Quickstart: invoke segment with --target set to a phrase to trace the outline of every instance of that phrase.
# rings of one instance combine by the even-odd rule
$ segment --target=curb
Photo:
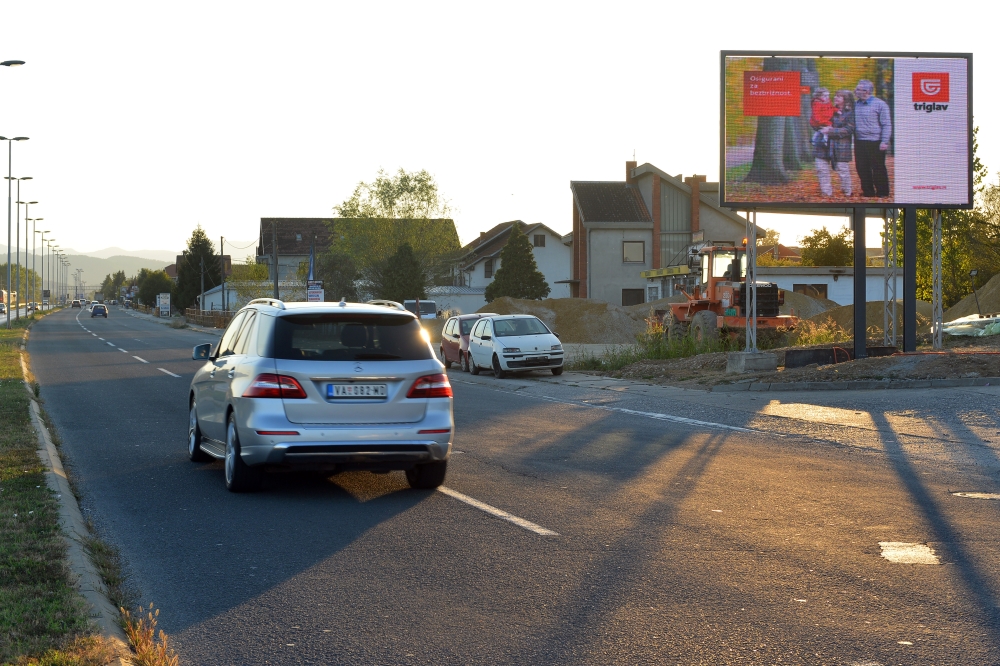
[[[170,327],[169,319],[165,321],[161,318],[159,318],[143,313],[138,313],[131,311],[121,310],[129,316],[164,325]],[[225,329],[221,329],[209,328],[197,325],[186,324],[187,328],[192,331],[211,335],[220,336]]]
[[[909,389],[945,388],[984,386],[1000,386],[1000,377],[979,377],[973,378],[914,380],[858,380],[834,382],[788,382],[782,383],[752,382],[742,382],[734,384],[722,384],[711,387],[709,392],[770,391],[817,391],[862,390]]]
[[[41,417],[40,407],[31,387],[27,380],[26,345],[28,331],[26,330],[21,345],[22,353],[20,357],[25,386],[30,398],[30,417],[38,437],[39,448],[37,452],[46,469],[46,485],[55,493],[59,503],[59,520],[67,546],[67,564],[78,592],[90,606],[90,616],[96,623],[102,635],[112,643],[118,656],[114,662],[118,666],[131,666],[132,660],[123,655],[131,653],[126,636],[119,623],[120,617],[119,612],[107,597],[101,577],[86,552],[84,542],[89,533],[75,496],[70,487],[57,450]]]

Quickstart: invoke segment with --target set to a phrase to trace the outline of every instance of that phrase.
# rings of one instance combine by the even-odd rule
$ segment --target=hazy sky
[[[429,3],[296,2],[4,2],[0,60],[25,59],[24,68],[0,68],[0,135],[31,137],[14,146],[14,176],[32,176],[21,197],[41,202],[31,208],[61,245],[85,251],[116,244],[127,249],[180,249],[198,222],[212,238],[254,239],[262,216],[332,216],[331,207],[348,197],[358,180],[371,180],[379,169],[430,170],[452,204],[462,242],[504,220],[540,221],[563,233],[571,230],[570,180],[624,179],[624,162],[634,156],[672,173],[719,175],[719,50],[726,49],[917,51],[971,51],[974,55],[974,112],[980,131],[980,154],[995,179],[1000,166],[1000,122],[995,121],[1000,94],[993,82],[1000,67],[1000,46],[982,3],[952,2],[946,6],[886,1],[862,5],[789,2],[640,3],[582,2]],[[789,245],[812,227],[810,220],[776,225]]]

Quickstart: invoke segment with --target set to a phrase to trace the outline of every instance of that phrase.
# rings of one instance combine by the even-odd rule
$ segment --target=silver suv
[[[192,358],[206,362],[196,373],[190,386],[188,452],[191,461],[202,462],[215,458],[224,460],[226,488],[235,492],[258,489],[267,469],[309,469],[331,473],[359,469],[380,472],[403,469],[412,488],[435,488],[444,482],[454,427],[451,386],[414,314],[375,305],[348,303],[285,303],[272,299],[256,299],[237,313],[213,351],[211,344],[197,345]]]

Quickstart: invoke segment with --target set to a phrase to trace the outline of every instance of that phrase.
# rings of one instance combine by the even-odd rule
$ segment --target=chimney
[[[700,230],[700,183],[708,181],[705,175],[693,175],[684,179],[684,181],[691,189],[691,231],[694,233]]]
[[[625,180],[627,185],[635,185],[635,180],[631,172],[637,167],[637,161],[626,161],[626,176]]]

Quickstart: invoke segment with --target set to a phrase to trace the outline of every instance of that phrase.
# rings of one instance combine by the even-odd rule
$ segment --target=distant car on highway
[[[7,311],[5,303],[0,303],[0,314],[6,314]]]
[[[106,306],[102,304],[97,304],[92,307],[91,312],[91,317],[97,317],[102,316],[107,319],[108,315],[108,310]]]
[[[429,489],[444,483],[454,428],[451,385],[414,314],[369,304],[341,303],[286,303],[272,299],[255,299],[235,315],[216,346],[205,344],[194,347],[192,357],[204,363],[195,373],[189,392],[188,456],[194,462],[224,459],[225,483],[230,492],[258,489],[268,469],[309,469],[329,473],[357,469],[381,472],[404,470],[410,487]]]
[[[495,313],[473,313],[452,317],[447,320],[442,330],[441,341],[439,349],[440,357],[446,368],[450,367],[451,363],[458,363],[463,371],[469,372],[468,354],[469,336],[472,328],[478,319],[488,316],[495,316]]]
[[[71,307],[74,308],[82,308],[82,304],[80,300],[75,298],[72,302]]]
[[[563,371],[564,352],[560,340],[539,318],[529,315],[506,315],[481,318],[471,330],[469,342],[470,372],[477,375],[483,369],[492,369],[496,378],[503,379],[509,373],[521,372],[539,369],[550,369],[553,375],[560,375]]]

